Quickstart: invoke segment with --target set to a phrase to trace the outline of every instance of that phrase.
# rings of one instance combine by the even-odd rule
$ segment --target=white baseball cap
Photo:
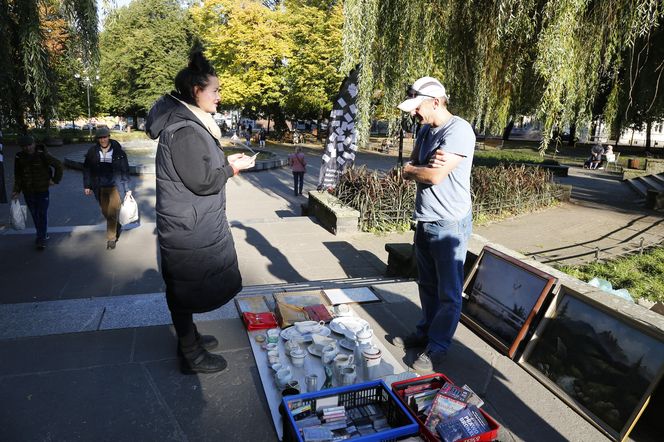
[[[409,86],[407,90],[407,95],[409,98],[399,104],[397,107],[404,112],[411,112],[417,108],[420,104],[428,98],[448,98],[444,86],[436,79],[432,77],[422,77],[416,81],[413,85]]]

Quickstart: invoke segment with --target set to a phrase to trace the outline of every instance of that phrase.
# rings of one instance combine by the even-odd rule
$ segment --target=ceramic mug
[[[298,332],[302,334],[313,333],[321,330],[325,323],[323,320],[318,322],[314,321],[301,321],[299,322],[295,322],[295,327]]]
[[[299,349],[290,352],[291,359],[294,367],[303,367],[304,365],[305,356],[306,356],[303,350]]]
[[[267,352],[268,361],[270,365],[275,364],[280,362],[279,353],[278,351],[273,350]]]
[[[279,329],[273,328],[274,329],[269,329],[267,332],[267,340],[268,344],[271,343],[278,343],[280,334]]]
[[[282,368],[275,373],[275,380],[278,385],[282,388],[286,386],[292,379],[292,374],[290,368]]]
[[[357,376],[356,369],[354,365],[347,365],[342,368],[340,374],[340,380],[341,384],[345,386],[354,384]]]
[[[333,361],[333,365],[336,373],[340,379],[341,372],[344,367],[348,366],[353,364],[354,359],[353,355],[339,354],[334,357]]]
[[[328,364],[334,360],[334,359],[337,355],[339,351],[335,343],[334,343],[324,346],[321,352],[322,357],[321,355],[322,363],[324,364]]]

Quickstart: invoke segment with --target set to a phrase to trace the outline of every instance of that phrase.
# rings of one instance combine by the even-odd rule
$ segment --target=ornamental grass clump
[[[473,199],[473,211],[476,219],[482,219],[500,217],[527,212],[550,205],[556,200],[557,186],[552,180],[552,175],[548,170],[530,166],[513,164],[511,165],[499,165],[495,167],[473,167],[471,178],[471,188]]]
[[[346,205],[353,207],[360,212],[360,230],[376,232],[402,231],[409,229],[415,200],[415,185],[413,181],[404,180],[400,169],[392,169],[386,173],[368,170],[365,166],[358,168],[350,168],[345,171],[334,191],[335,195]]]
[[[407,230],[410,226],[414,207],[416,187],[414,181],[404,180],[400,169],[396,168],[386,172],[370,171],[363,165],[359,168],[348,168],[340,178],[340,182],[333,192],[343,204],[350,206],[360,212],[360,230],[376,232],[400,231]],[[473,213],[476,221],[483,221],[522,213],[551,205],[556,199],[557,187],[552,181],[552,175],[547,170],[525,165],[499,165],[495,167],[473,167],[471,177],[471,191],[473,199]]]

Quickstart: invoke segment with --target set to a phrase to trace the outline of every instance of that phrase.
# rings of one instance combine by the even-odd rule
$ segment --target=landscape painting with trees
[[[563,295],[554,313],[534,343],[531,350],[524,360],[551,381],[575,402],[588,410],[617,434],[621,434],[628,428],[636,409],[640,409],[651,385],[660,377],[664,366],[664,342],[656,339],[602,310],[573,296]]]

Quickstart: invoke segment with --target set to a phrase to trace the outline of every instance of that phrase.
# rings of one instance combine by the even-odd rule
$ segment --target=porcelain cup
[[[271,343],[278,343],[280,334],[279,329],[273,328],[274,329],[269,329],[266,334],[267,334],[267,340],[268,344]]]
[[[266,350],[269,351],[279,351],[279,348],[277,343],[270,343],[266,345]]]
[[[371,328],[367,327],[363,327],[363,328],[357,331],[355,335],[357,343],[361,345],[366,344],[370,344],[372,341],[373,334],[373,330]]]
[[[271,365],[272,370],[276,373],[276,372],[285,367],[283,364],[279,363],[276,363]]]
[[[280,362],[279,353],[278,351],[273,350],[267,352],[268,362],[270,365],[275,364]]]
[[[348,366],[353,364],[354,360],[353,355],[339,354],[334,357],[333,361],[334,369],[338,378],[340,379],[341,372],[344,367]]]
[[[290,368],[282,368],[275,373],[275,380],[279,387],[283,388],[284,387],[290,382],[292,378],[292,374]]]
[[[337,355],[339,351],[338,348],[334,342],[333,344],[329,344],[324,347],[323,348],[321,354],[322,354],[321,358],[323,364],[328,364],[334,360],[334,359]]]
[[[296,330],[301,334],[314,333],[321,330],[325,323],[323,320],[318,322],[314,321],[301,321],[295,323]]]
[[[291,359],[294,367],[303,367],[304,365],[305,355],[304,351],[300,349],[297,349],[290,352]]]
[[[356,369],[354,365],[347,365],[342,368],[340,374],[340,380],[341,384],[345,386],[354,384],[357,376]]]

